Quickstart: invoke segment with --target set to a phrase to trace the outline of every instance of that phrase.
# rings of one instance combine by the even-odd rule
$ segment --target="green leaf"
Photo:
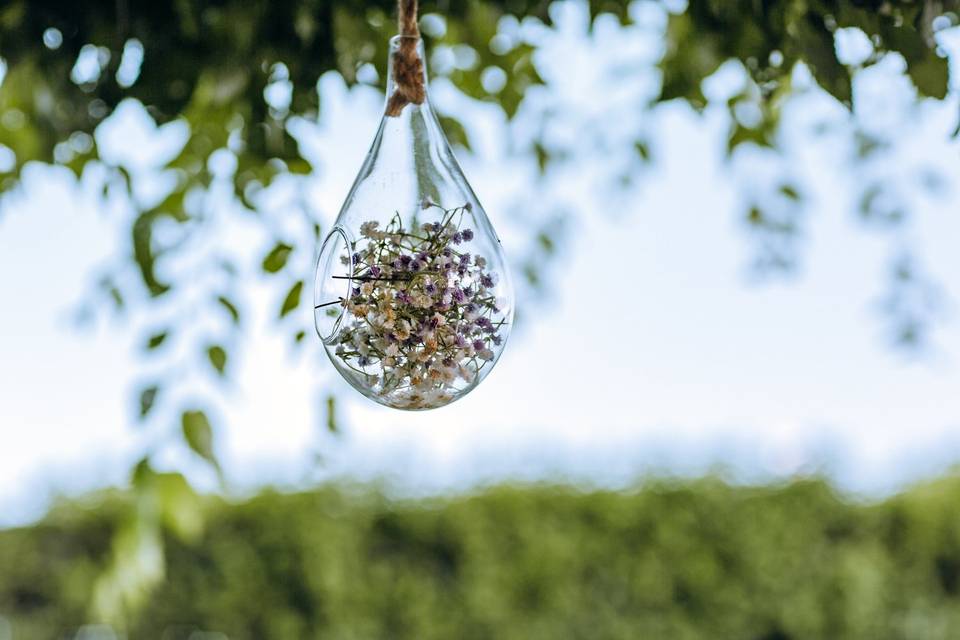
[[[539,170],[542,175],[546,173],[547,166],[550,160],[550,153],[540,141],[535,141],[533,144],[533,151],[537,160]]]
[[[238,309],[234,303],[224,296],[219,296],[217,299],[219,303],[229,314],[234,324],[239,325],[240,323],[240,314]]]
[[[210,362],[219,375],[224,375],[227,361],[227,354],[223,347],[219,345],[212,345],[207,348],[207,355]]]
[[[825,90],[847,107],[851,107],[852,91],[852,82],[849,70],[837,60],[834,39],[834,35],[826,26],[822,15],[809,11],[805,16],[796,21],[797,43],[818,84]]]
[[[556,247],[552,238],[545,232],[541,231],[537,236],[537,241],[544,254],[551,255],[555,252]]]
[[[791,200],[796,201],[800,200],[800,195],[796,188],[789,184],[784,184],[780,186],[779,191],[782,195]]]
[[[268,273],[277,273],[285,266],[292,251],[293,247],[284,243],[280,242],[264,257],[262,264],[263,270]]]
[[[165,293],[170,289],[170,285],[159,281],[155,274],[155,264],[157,256],[152,245],[152,232],[156,214],[142,213],[135,221],[131,230],[135,261],[137,262],[144,283],[152,297],[156,297]]]
[[[464,126],[458,119],[440,114],[439,120],[444,131],[448,139],[452,144],[461,146],[469,151],[472,150],[468,135]]]
[[[312,167],[306,159],[300,158],[290,158],[285,160],[285,163],[289,172],[296,175],[305,175],[311,173]]]
[[[772,142],[767,136],[764,127],[754,128],[749,128],[737,123],[736,123],[728,139],[727,150],[727,156],[732,155],[736,148],[745,143],[752,143],[762,147],[772,147]]]
[[[326,401],[326,425],[329,432],[333,434],[338,434],[339,432],[336,415],[336,398],[333,394],[327,396]]]
[[[204,412],[199,410],[185,411],[182,415],[182,433],[188,445],[192,450],[218,470],[220,468],[213,449],[213,437],[212,428],[208,419]]]
[[[203,530],[203,512],[200,498],[181,473],[160,473],[155,475],[154,480],[156,493],[163,522],[165,526],[182,540],[189,542],[195,540]]]
[[[140,418],[143,419],[149,414],[154,405],[159,392],[159,388],[156,384],[145,388],[141,391],[139,400],[140,404]]]
[[[945,58],[941,58],[934,52],[930,50],[929,55],[920,60],[908,62],[908,74],[921,95],[941,99],[946,97],[948,86],[948,63]]]
[[[164,331],[153,335],[148,339],[146,346],[147,350],[154,350],[160,346],[164,343],[168,336],[168,331]]]
[[[148,456],[140,459],[131,472],[130,482],[137,491],[144,491],[155,475],[150,464]]]
[[[649,145],[646,141],[642,140],[636,140],[634,143],[634,148],[636,152],[642,161],[646,162],[651,159],[651,154]]]
[[[284,300],[278,317],[283,318],[299,306],[303,285],[303,281],[298,281],[291,287]]]

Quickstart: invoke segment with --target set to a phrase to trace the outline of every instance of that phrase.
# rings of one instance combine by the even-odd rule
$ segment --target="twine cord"
[[[423,62],[418,53],[417,48],[420,38],[418,23],[418,0],[398,0],[399,46],[391,61],[395,90],[388,100],[385,115],[397,117],[407,104],[421,104],[425,101],[424,70]]]

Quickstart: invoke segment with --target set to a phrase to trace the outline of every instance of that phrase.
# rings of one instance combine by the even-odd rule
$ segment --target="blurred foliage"
[[[191,638],[218,631],[229,638],[486,638],[530,640],[540,638],[742,638],[746,640],[952,638],[960,624],[960,516],[954,506],[960,498],[960,480],[951,476],[874,504],[841,499],[825,481],[805,480],[768,487],[731,486],[717,479],[651,483],[630,492],[582,491],[560,486],[496,487],[471,495],[419,500],[392,500],[366,489],[329,487],[301,494],[265,493],[237,505],[211,498],[202,500],[203,534],[177,520],[165,527],[166,560],[157,569],[166,576],[125,630],[130,638]],[[70,637],[83,625],[105,621],[88,610],[90,587],[111,559],[110,536],[123,522],[125,496],[114,496],[94,507],[90,501],[61,505],[36,526],[0,532],[0,615],[9,621],[15,640]]]
[[[276,316],[299,346],[310,329],[302,322],[304,273],[287,273],[296,256],[312,255],[323,231],[310,202],[294,203],[287,215],[314,231],[310,234],[279,233],[259,210],[258,195],[280,177],[309,173],[312,169],[289,130],[296,118],[315,118],[320,108],[317,80],[325,72],[336,71],[352,84],[366,68],[385,78],[386,42],[394,30],[392,1],[296,0],[278,3],[240,0],[192,0],[156,3],[31,0],[14,0],[0,6],[0,149],[14,159],[0,165],[0,194],[15,186],[25,165],[34,161],[64,165],[80,177],[92,166],[105,170],[104,193],[121,194],[131,210],[127,259],[112,265],[100,279],[100,306],[117,310],[166,309],[180,305],[225,315],[231,322],[211,335],[186,335],[220,379],[230,377],[231,350],[240,348],[244,313],[243,270],[233,257],[213,251],[198,260],[197,244],[223,225],[223,212],[211,210],[204,195],[214,190],[219,175],[236,200],[231,210],[255,215],[272,247],[260,259],[261,271],[274,276],[278,294]],[[706,105],[702,83],[727,61],[735,61],[747,72],[748,82],[727,103],[730,115],[729,154],[745,147],[777,149],[782,105],[794,93],[793,74],[802,63],[820,86],[846,107],[853,107],[852,75],[894,51],[901,56],[920,97],[944,98],[948,83],[948,65],[935,44],[935,26],[956,23],[957,0],[796,0],[780,3],[693,1],[667,16],[659,102],[680,98],[699,110]],[[453,51],[465,61],[440,70],[467,96],[497,103],[509,119],[517,113],[529,87],[543,83],[534,60],[536,46],[518,35],[519,20],[551,25],[551,0],[483,0],[469,3],[427,2],[421,3],[424,35],[432,49]],[[154,171],[174,179],[164,196],[147,198],[138,194],[141,172],[121,161],[100,158],[95,132],[125,98],[141,102],[158,125],[175,122],[187,128],[183,147]],[[771,198],[748,201],[746,221],[760,240],[756,264],[766,270],[789,269],[794,263],[805,192],[798,182],[786,177]],[[514,257],[524,283],[541,289],[564,227],[554,217],[529,221],[529,255]],[[881,308],[897,320],[895,342],[920,344],[936,303],[909,307],[885,301]],[[890,208],[887,183],[869,180],[860,203],[864,220],[883,220],[893,227],[906,217],[902,206]],[[166,386],[183,384],[182,367],[170,367],[172,373],[152,379],[138,391],[140,418],[149,419],[156,404],[174,400]],[[839,62],[834,42],[838,29],[859,28],[872,44],[871,57],[854,67]],[[144,338],[149,355],[157,357],[176,333],[186,333],[195,315],[179,314]],[[544,172],[567,153],[536,137],[517,150]],[[634,19],[631,3],[594,0],[586,3],[592,21],[605,12],[626,26]],[[633,172],[641,172],[654,156],[646,139],[624,139],[621,143],[636,150]],[[936,290],[917,278],[894,277],[891,298],[917,298],[910,287]],[[440,115],[453,141],[469,147],[469,135],[455,113]],[[858,131],[863,161],[884,149],[883,142]],[[494,88],[482,80],[488,71],[501,71],[506,81]],[[190,289],[215,277],[198,302]],[[181,263],[190,263],[191,276],[177,275]]]
[[[122,200],[130,216],[122,257],[99,274],[93,304],[114,313],[135,315],[147,325],[140,347],[155,368],[136,390],[131,421],[181,421],[182,429],[166,429],[220,473],[214,449],[215,424],[197,408],[197,374],[228,386],[247,322],[246,268],[225,252],[201,250],[231,216],[259,226],[265,250],[250,260],[276,288],[274,317],[298,349],[311,332],[304,309],[302,258],[314,255],[324,219],[302,193],[283,214],[288,225],[278,228],[259,204],[265,189],[284,179],[295,180],[313,171],[290,130],[298,119],[314,119],[319,112],[318,77],[332,70],[353,84],[371,69],[384,79],[388,39],[394,32],[392,0],[328,0],[179,0],[172,2],[10,0],[0,4],[0,194],[15,188],[29,162],[54,163],[101,185],[106,200]],[[674,3],[663,28],[662,87],[652,104],[636,104],[635,113],[673,99],[704,109],[703,82],[729,60],[746,71],[747,83],[726,103],[731,127],[726,146],[731,158],[744,149],[780,154],[782,110],[796,90],[794,78],[801,67],[846,109],[857,110],[852,77],[891,52],[902,56],[918,97],[945,98],[948,85],[948,65],[936,46],[935,31],[957,23],[958,0],[792,0],[785,2],[691,0],[684,6]],[[439,70],[465,95],[499,105],[508,121],[520,112],[530,88],[544,83],[536,65],[536,44],[516,35],[522,23],[550,24],[555,0],[477,0],[469,2],[425,2],[421,4],[424,34],[432,51],[445,50],[468,62]],[[142,103],[157,126],[184,127],[184,144],[151,173],[173,178],[167,191],[155,197],[143,195],[144,168],[100,155],[96,131],[127,98]],[[795,263],[807,193],[797,177],[786,176],[771,187],[772,196],[747,201],[745,221],[759,241],[756,264],[764,270],[789,270]],[[924,344],[928,324],[941,308],[938,289],[930,284],[916,256],[899,251],[891,272],[891,292],[878,306],[893,319],[893,341],[908,345]],[[146,502],[169,500],[177,504],[130,507],[131,526],[117,529],[114,551],[137,567],[159,551],[159,512],[183,507],[185,492],[157,488],[170,481],[144,472],[153,450],[134,476]],[[533,291],[549,285],[549,270],[566,229],[563,211],[526,219],[528,255],[513,256],[523,280]],[[909,215],[884,179],[854,177],[851,183],[863,187],[859,215],[865,222],[899,229]],[[103,610],[116,610],[161,577],[155,561],[138,574],[126,575],[119,560],[98,589]],[[840,62],[834,44],[839,28],[858,27],[870,41],[872,54],[856,66]],[[545,175],[569,150],[552,147],[543,133],[514,149]],[[657,156],[647,139],[624,136],[635,162],[621,179],[627,185]],[[883,139],[852,127],[859,167],[890,151]],[[590,20],[609,13],[626,28],[636,16],[628,2],[589,0]],[[439,114],[452,142],[469,149],[469,130],[455,112]],[[326,432],[338,433],[333,396],[325,400]],[[233,195],[228,207],[211,207],[216,190]],[[505,77],[501,87],[483,81],[490,71]]]

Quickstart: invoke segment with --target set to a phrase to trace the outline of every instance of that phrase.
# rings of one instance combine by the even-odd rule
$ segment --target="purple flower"
[[[353,295],[358,296],[360,295],[361,291],[360,287],[354,287],[353,290]]]
[[[395,296],[396,300],[404,304],[410,304],[411,300],[408,294],[404,291],[398,291]]]
[[[360,356],[358,359],[358,365],[362,367],[365,367],[370,364],[370,361],[368,357],[364,356]]]
[[[452,251],[448,247],[443,249],[442,254],[444,257],[448,257],[448,258],[452,256]]]
[[[441,229],[442,228],[440,224],[441,223],[435,222],[431,225],[432,230],[434,233],[438,233]]]
[[[398,270],[402,269],[404,265],[403,265],[402,261],[398,258],[398,259],[394,260],[392,264],[393,268]]]
[[[447,367],[451,367],[454,365],[454,361],[452,358],[448,357],[442,360],[442,364]]]
[[[423,267],[423,263],[419,260],[413,260],[409,266],[410,270],[415,272],[420,271]]]
[[[382,272],[379,266],[372,266],[369,271],[371,276],[374,277],[378,277],[380,276]]]
[[[403,266],[408,266],[412,262],[412,258],[408,255],[404,255],[399,258],[399,259]]]
[[[463,237],[461,233],[460,232],[456,232],[452,237],[451,239],[453,243],[458,245],[462,243],[463,239]]]
[[[476,339],[472,344],[473,348],[478,351],[482,350],[485,348],[485,344],[483,340],[479,339]]]
[[[489,319],[485,317],[480,317],[475,320],[475,325],[485,328],[491,326],[491,323]]]
[[[458,288],[454,288],[452,295],[453,300],[459,303],[465,302],[466,297],[465,293],[461,288],[457,287]]]
[[[502,338],[498,335],[495,334],[495,335],[490,336],[492,341],[496,346],[500,346],[502,342]]]
[[[474,237],[474,233],[470,228],[464,229],[461,233],[462,239],[467,242],[471,241]]]
[[[424,288],[425,292],[432,295],[432,294],[436,293],[437,289],[437,288],[434,283],[430,282],[426,284]]]
[[[430,318],[429,323],[429,327],[432,329],[436,329],[439,325],[439,319],[435,316]]]
[[[352,256],[352,260],[354,264],[359,264],[361,261],[361,257],[359,253],[354,253]]]
[[[455,342],[456,346],[461,348],[465,347],[468,343],[464,336],[458,333],[455,338]]]
[[[470,253],[464,253],[460,258],[460,264],[464,266],[468,265],[471,263],[472,257]]]
[[[482,274],[480,281],[483,286],[488,288],[492,288],[495,284],[493,274]]]

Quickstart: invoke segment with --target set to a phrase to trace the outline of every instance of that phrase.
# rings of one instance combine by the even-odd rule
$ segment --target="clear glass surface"
[[[315,282],[315,325],[333,365],[355,389],[379,403],[399,409],[419,410],[440,407],[466,395],[490,373],[505,345],[513,322],[514,296],[505,256],[493,227],[455,159],[429,102],[429,90],[423,104],[406,104],[397,116],[384,115],[367,157],[320,252]],[[387,98],[394,93],[393,62],[402,35],[391,39]],[[424,60],[422,42],[417,42],[417,51]]]

